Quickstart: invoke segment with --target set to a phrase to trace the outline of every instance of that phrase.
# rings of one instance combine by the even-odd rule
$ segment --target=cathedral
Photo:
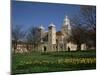
[[[77,45],[73,43],[70,41],[68,41],[69,36],[70,38],[71,32],[71,26],[69,18],[66,16],[65,16],[61,29],[61,31],[56,31],[56,27],[52,22],[48,27],[48,31],[45,31],[45,28],[42,26],[41,25],[38,29],[40,30],[38,30],[39,34],[40,38],[39,36],[40,41],[39,41],[38,45],[33,46],[35,45],[32,44],[30,44],[23,42],[17,42],[17,47],[15,51],[16,53],[20,53],[32,51],[41,52],[50,52],[65,51],[76,51],[77,49]],[[81,44],[81,50],[86,50],[86,44]],[[12,47],[14,51],[14,46],[12,46]],[[12,45],[14,45],[13,43]]]
[[[61,31],[56,32],[58,31],[56,31],[56,27],[52,22],[48,27],[48,31],[45,31],[45,28],[42,26],[39,27],[39,29],[41,41],[38,47],[38,51],[41,52],[47,52],[62,51],[70,51],[75,50],[73,51],[77,50],[77,45],[71,42],[72,41],[67,41],[67,38],[69,38],[71,34],[71,27],[69,18],[66,16],[65,16],[62,26]],[[86,50],[86,45],[84,44],[81,45],[81,50]],[[43,40],[45,37],[46,35],[48,40]]]

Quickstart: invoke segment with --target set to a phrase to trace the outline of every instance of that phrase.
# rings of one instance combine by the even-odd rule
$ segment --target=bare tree
[[[17,48],[17,44],[20,39],[24,38],[25,34],[24,31],[23,31],[21,26],[20,25],[16,25],[12,27],[12,36],[13,42],[12,40],[14,48],[14,54],[16,49]]]
[[[90,28],[95,31],[96,29],[96,7],[94,6],[80,6],[80,10],[82,15],[84,19],[84,23]]]
[[[89,41],[94,43],[94,47],[96,44],[96,7],[94,6],[80,6],[80,14],[78,15],[74,15],[71,19],[72,30],[72,34],[69,39],[70,40],[78,45],[77,47],[79,47],[76,49],[80,50],[80,46],[82,43],[86,43],[86,45]]]
[[[27,36],[26,34],[27,43],[30,43],[34,45],[34,47],[38,46],[39,42],[40,42],[40,38],[39,29],[38,27],[31,27],[28,31]]]
[[[77,50],[81,50],[81,44],[83,43],[87,43],[87,41],[88,37],[86,28],[81,25],[76,25],[78,26],[74,26],[72,29],[72,34],[69,39],[71,41],[76,44],[77,44]]]
[[[81,50],[81,44],[83,43],[87,43],[88,36],[87,32],[88,34],[88,32],[87,28],[83,25],[81,24],[81,20],[80,16],[76,15],[74,15],[71,19],[71,23],[72,27],[71,34],[68,40],[69,41],[73,42],[73,43],[77,44],[77,50]]]
[[[90,33],[89,34],[91,41],[93,41],[95,47],[96,45],[96,7],[94,6],[81,6],[80,8],[82,16],[84,20],[84,22],[87,26],[87,28],[88,28]]]

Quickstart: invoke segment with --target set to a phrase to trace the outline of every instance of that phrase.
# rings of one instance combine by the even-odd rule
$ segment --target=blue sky
[[[63,21],[66,14],[69,18],[73,16],[74,15],[75,15],[79,14],[80,10],[79,6],[80,8],[80,6],[77,5],[63,4],[47,3],[32,2],[18,1],[12,1],[12,25],[22,25],[23,29],[26,30],[31,27],[34,26],[38,26],[43,25],[46,29],[47,31],[48,29],[48,27],[51,22],[53,22],[56,26],[57,31],[60,30],[63,23]]]

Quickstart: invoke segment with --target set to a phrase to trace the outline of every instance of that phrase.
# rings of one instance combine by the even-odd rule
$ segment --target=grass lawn
[[[12,57],[12,72],[13,74],[28,73],[35,73],[50,72],[65,71],[70,71],[81,70],[96,69],[96,51],[80,51],[76,52],[59,52],[45,53],[33,52],[29,53],[17,54],[13,54]]]

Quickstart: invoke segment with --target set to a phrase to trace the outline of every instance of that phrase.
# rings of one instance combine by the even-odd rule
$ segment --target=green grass
[[[13,74],[26,73],[34,73],[49,72],[63,71],[67,71],[82,70],[95,69],[96,67],[96,52],[94,51],[80,51],[76,52],[57,52],[45,53],[33,52],[29,53],[17,54],[13,54],[12,57],[12,72]]]

